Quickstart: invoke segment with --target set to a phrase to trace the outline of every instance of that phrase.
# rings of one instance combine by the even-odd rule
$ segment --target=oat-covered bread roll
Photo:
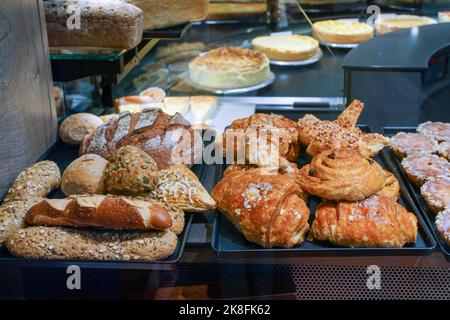
[[[172,225],[172,220],[170,214],[166,211],[160,205],[146,201],[108,195],[84,195],[82,196],[74,196],[64,199],[45,199],[36,204],[28,210],[25,219],[28,224],[35,225],[61,226],[80,227],[92,227],[114,229],[143,230],[164,230],[169,229]]]
[[[264,247],[277,247],[290,248],[303,242],[305,238],[305,234],[309,229],[308,221],[310,212],[305,201],[307,197],[297,182],[296,174],[266,174],[262,168],[254,168],[246,170],[239,168],[235,170],[230,170],[214,188],[211,195],[217,202],[218,209],[229,218],[239,231],[244,235],[247,240],[258,244]]]
[[[68,144],[80,145],[85,137],[96,130],[99,126],[103,124],[103,120],[97,116],[93,114],[87,113],[78,113],[67,117],[61,124],[59,130],[59,135],[62,141]]]
[[[183,165],[173,165],[168,168],[160,171],[159,182],[155,189],[148,194],[148,197],[182,210],[186,212],[205,212],[213,210],[216,208],[216,203],[201,183],[197,177],[190,169]]]
[[[328,200],[338,200],[357,201],[362,200],[377,193],[385,187],[385,175],[383,170],[379,164],[372,160],[362,157],[356,149],[348,148],[341,148],[330,151],[326,151],[314,157],[311,164],[304,166],[300,171],[299,178],[299,182],[302,188],[309,193]]]
[[[20,228],[24,227],[25,223],[25,216],[29,209],[30,208],[41,200],[41,198],[31,198],[27,200],[14,201],[8,202],[0,206],[0,248],[2,248],[4,243],[10,234]]]
[[[43,161],[35,164],[20,173],[9,190],[4,200],[4,203],[14,201],[27,200],[33,198],[45,197],[54,190],[59,187],[61,179],[60,171],[56,163],[49,161]]]
[[[315,219],[312,226],[310,236],[313,239],[321,241],[328,241],[338,246],[355,247],[402,247],[408,243],[416,243],[418,231],[417,219],[415,215],[409,212],[403,207],[396,203],[396,199],[389,197],[377,196],[373,196],[361,202],[325,202],[318,207],[315,214]]]
[[[165,259],[171,255],[176,249],[178,238],[172,231],[146,232],[116,232],[94,231],[83,231],[74,229],[53,227],[32,227],[18,230],[9,237],[6,244],[9,252],[15,256],[28,259],[55,259],[78,260],[119,260],[141,261],[145,262]]]
[[[108,164],[108,161],[97,155],[92,154],[88,154],[77,159],[70,164],[62,174],[61,188],[64,194],[68,196],[82,194],[102,194],[106,192],[104,177],[104,172]]]
[[[121,148],[116,152],[110,162],[107,166],[105,172],[105,178],[108,193],[134,195],[144,193],[154,189],[158,183],[159,179],[159,174],[158,167],[154,159],[145,152],[138,148],[130,145]]]

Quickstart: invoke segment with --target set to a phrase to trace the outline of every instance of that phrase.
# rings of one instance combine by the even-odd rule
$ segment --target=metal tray
[[[436,240],[437,244],[444,255],[447,261],[450,262],[450,246],[443,240],[438,231],[435,225],[435,219],[436,215],[431,211],[423,198],[418,187],[411,183],[404,172],[401,165],[401,160],[391,151],[389,155],[393,163],[395,163],[395,170],[399,172],[399,173],[405,181],[410,192],[417,205],[422,212],[425,219],[432,233]],[[417,132],[415,127],[384,127],[383,131],[385,135],[390,137],[394,135],[399,132]]]
[[[198,85],[191,80],[189,75],[189,73],[185,79],[185,80],[188,84],[194,88],[199,90],[213,93],[217,95],[237,94],[241,94],[259,90],[264,88],[270,85],[274,82],[276,77],[274,73],[270,72],[269,78],[263,82],[254,86],[238,88],[230,89],[224,89],[222,90],[210,88]]]
[[[381,164],[386,169],[393,172],[399,180],[401,187],[401,195],[399,203],[417,216],[418,220],[419,228],[418,238],[416,244],[409,244],[402,248],[351,248],[335,246],[328,242],[312,242],[306,241],[298,246],[289,249],[279,248],[264,248],[256,244],[247,241],[244,237],[223,214],[217,213],[213,228],[212,243],[212,248],[219,254],[235,254],[250,253],[267,254],[271,256],[276,255],[311,256],[376,256],[399,255],[427,255],[432,253],[436,246],[436,243],[413,200],[410,196],[403,180],[393,168],[385,152],[381,152],[374,160]],[[215,179],[214,185],[220,180],[227,165],[217,165],[214,177],[207,177]],[[311,210],[310,225],[314,219],[314,215],[316,207],[319,203],[320,199],[312,197],[309,204]],[[303,151],[298,161],[299,167],[310,162],[311,158]],[[371,132],[369,126],[358,126],[365,132]]]
[[[278,61],[272,60],[269,62],[273,65],[280,66],[304,66],[313,64],[317,62],[321,59],[323,55],[323,50],[319,49],[316,55],[306,60],[296,61]]]
[[[151,262],[106,261],[72,260],[58,260],[24,259],[15,257],[9,253],[7,249],[0,249],[0,267],[66,267],[72,265],[76,265],[83,268],[114,269],[157,269],[157,270],[174,268],[174,264],[178,262],[181,258],[187,241],[193,218],[193,214],[186,214],[185,230],[178,237],[178,243],[175,252],[170,256],[164,260]],[[40,160],[51,160],[55,162],[63,172],[70,163],[78,157],[78,147],[66,145],[61,142],[57,142],[53,147],[49,149],[46,153]],[[47,196],[50,198],[64,198],[65,196],[59,188]],[[203,173],[204,166],[197,165],[192,168],[195,174],[200,178]],[[4,196],[2,196],[0,200],[2,200]]]

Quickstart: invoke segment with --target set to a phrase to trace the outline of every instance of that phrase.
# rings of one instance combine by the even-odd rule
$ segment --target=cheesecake
[[[376,30],[378,34],[382,34],[402,29],[423,26],[423,25],[436,24],[437,22],[436,20],[428,17],[424,17],[412,15],[393,15],[391,16],[377,19],[376,24]]]
[[[264,36],[255,38],[252,42],[253,48],[266,54],[271,60],[278,61],[299,61],[308,59],[316,55],[319,50],[319,42],[312,37],[300,35],[275,35],[273,36]]]
[[[313,25],[313,37],[321,42],[329,43],[350,44],[356,44],[371,39],[373,36],[373,28],[367,24],[358,22],[352,22],[340,20],[325,20],[323,21],[315,22]]]

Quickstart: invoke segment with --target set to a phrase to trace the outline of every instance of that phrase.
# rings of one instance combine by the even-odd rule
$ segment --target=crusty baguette
[[[33,198],[46,197],[50,192],[59,187],[61,179],[60,171],[57,165],[51,161],[43,161],[33,165],[20,173],[5,197],[4,204],[11,201],[19,201]]]
[[[10,253],[18,257],[30,259],[57,259],[80,260],[121,260],[144,261],[152,261],[165,259],[175,251],[177,244],[177,236],[170,231],[148,232],[119,232],[85,231],[67,228],[49,227],[32,227],[18,230],[9,237],[6,245]]]
[[[81,227],[97,227],[115,229],[150,230],[164,230],[172,227],[172,220],[169,213],[160,206],[150,202],[122,197],[99,195],[74,196],[64,199],[45,199],[33,206],[28,212],[26,216],[26,223],[34,225],[62,226]]]
[[[41,200],[40,198],[32,198],[25,201],[14,201],[8,202],[0,206],[0,248],[2,248],[5,242],[9,235],[18,229],[24,227],[25,223],[25,216],[30,207],[31,207]]]

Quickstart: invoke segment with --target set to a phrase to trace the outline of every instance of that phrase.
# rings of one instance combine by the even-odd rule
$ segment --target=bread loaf
[[[18,257],[29,259],[56,259],[79,260],[111,260],[152,261],[165,259],[175,251],[177,244],[177,236],[173,233],[169,231],[153,232],[121,232],[83,231],[68,228],[46,227],[29,227],[31,228],[21,229],[13,233],[9,238],[7,242],[7,247],[10,253]]]
[[[177,25],[192,21],[199,21],[206,18],[208,11],[208,0],[163,0],[165,1],[157,0],[128,0],[129,3],[136,6],[144,11],[144,29],[147,30],[159,29]]]
[[[172,221],[169,213],[160,206],[153,203],[144,201],[111,196],[97,195],[90,196],[75,196],[64,199],[45,199],[30,208],[26,215],[26,223],[34,225],[63,226],[78,227],[97,227],[113,229],[154,230],[164,230],[171,227]]]
[[[59,130],[59,134],[62,141],[69,144],[79,145],[83,141],[84,137],[93,132],[98,128],[104,121],[95,115],[87,113],[79,113],[70,116],[65,119],[61,124]]]
[[[105,173],[106,184],[108,192],[116,194],[125,194],[132,195],[141,194],[149,191],[155,188],[158,183],[159,175],[157,164],[147,153],[136,147],[129,145],[121,148],[115,153],[111,161],[106,168]]]
[[[13,201],[22,201],[34,198],[45,197],[52,191],[59,187],[61,179],[61,175],[58,167],[53,161],[43,161],[33,165],[20,173],[10,189],[9,190],[4,200],[4,204]]]
[[[8,202],[0,206],[0,248],[2,248],[4,243],[10,234],[20,228],[24,227],[25,223],[25,216],[29,208],[41,200],[40,198],[32,198],[28,200],[18,201],[14,201]]]
[[[143,33],[144,15],[143,11],[136,7],[121,1],[115,0],[52,0],[44,2],[49,43],[50,47],[90,47],[116,49],[131,49],[137,46],[141,42]],[[80,29],[75,24],[73,30],[69,29],[67,24],[70,23],[72,16],[77,14],[70,8],[78,8],[80,13]]]
[[[106,192],[104,177],[104,172],[108,163],[108,161],[97,155],[92,154],[88,154],[77,159],[70,164],[63,173],[61,185],[61,189],[66,196],[81,194],[102,194]]]
[[[109,122],[102,125],[93,133],[85,138],[81,146],[80,153],[82,155],[90,153],[97,154],[108,160],[111,159],[115,151],[126,145],[132,145],[140,148],[150,155],[157,163],[159,169],[164,169],[174,163],[183,163],[190,166],[201,161],[203,144],[200,133],[196,132],[185,118],[179,114],[171,116],[156,108],[150,108],[141,112],[132,114],[127,112],[122,113],[116,118],[112,118]]]

